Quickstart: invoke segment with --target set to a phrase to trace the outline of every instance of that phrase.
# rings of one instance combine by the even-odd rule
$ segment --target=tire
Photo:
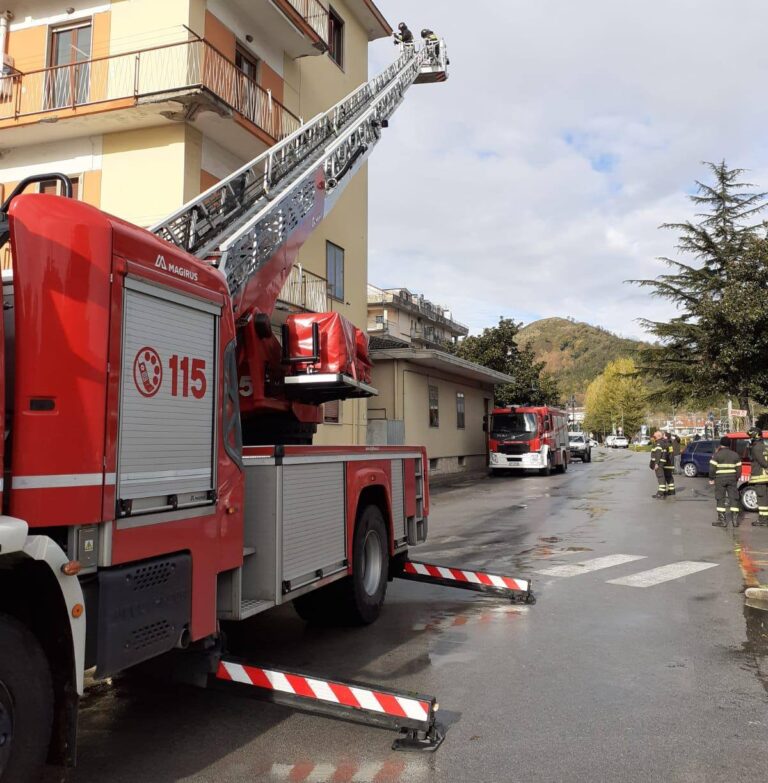
[[[49,664],[37,639],[26,627],[8,615],[0,614],[0,734],[6,738],[0,749],[0,782],[5,783],[29,783],[36,780],[45,763],[52,729],[54,698]]]
[[[566,473],[568,469],[568,459],[565,453],[562,453],[562,459],[561,464],[557,466],[558,472],[562,474]]]
[[[757,497],[754,487],[752,487],[747,483],[740,491],[739,495],[740,497],[740,503],[743,509],[748,512],[757,512],[758,508]]]
[[[548,455],[547,462],[547,466],[539,470],[539,474],[543,476],[550,476],[552,471],[551,459]]]
[[[684,475],[691,478],[695,478],[698,474],[698,469],[694,463],[690,462],[691,463],[686,463],[683,467],[683,471]]]
[[[591,462],[591,450],[590,450],[586,452],[586,453],[582,458],[583,463],[587,463]]]
[[[309,623],[321,625],[339,625],[350,626],[372,624],[379,616],[385,599],[389,570],[389,537],[383,515],[378,506],[370,505],[363,509],[356,524],[352,557],[353,571],[352,575],[294,600],[294,608],[302,619]]]

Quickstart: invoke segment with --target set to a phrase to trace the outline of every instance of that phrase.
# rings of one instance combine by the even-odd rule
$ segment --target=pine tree
[[[742,407],[747,407],[749,396],[762,401],[768,393],[761,373],[749,371],[750,362],[759,361],[758,345],[751,343],[735,352],[734,343],[739,340],[739,293],[742,281],[761,276],[750,264],[763,264],[764,224],[757,222],[759,212],[766,207],[766,193],[755,191],[755,186],[742,180],[744,169],[730,169],[724,161],[718,164],[705,163],[714,180],[712,185],[697,180],[697,192],[689,198],[699,209],[695,221],[665,224],[661,227],[677,231],[679,236],[677,248],[690,262],[664,257],[660,259],[673,270],[654,279],[631,281],[652,290],[653,295],[669,300],[676,305],[679,314],[667,321],[640,321],[658,339],[658,343],[640,352],[640,370],[662,382],[662,390],[654,396],[679,404],[689,400],[707,401],[724,394],[738,399]],[[756,324],[761,321],[760,306],[751,297],[751,320]]]

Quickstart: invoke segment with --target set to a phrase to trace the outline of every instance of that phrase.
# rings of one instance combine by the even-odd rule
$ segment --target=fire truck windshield
[[[537,431],[537,422],[535,413],[506,413],[504,414],[496,414],[492,416],[491,438],[495,440],[505,440],[509,439],[524,440],[531,440]]]

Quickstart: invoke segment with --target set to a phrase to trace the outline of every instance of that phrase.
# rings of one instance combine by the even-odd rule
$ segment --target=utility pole
[[[728,432],[733,432],[733,410],[732,401],[729,397],[727,407],[728,428]]]

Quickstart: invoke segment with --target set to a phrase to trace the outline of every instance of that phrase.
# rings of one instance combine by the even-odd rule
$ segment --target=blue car
[[[703,476],[708,476],[711,458],[720,441],[713,440],[700,440],[690,442],[682,453],[681,458],[681,468],[686,476],[690,477]]]

